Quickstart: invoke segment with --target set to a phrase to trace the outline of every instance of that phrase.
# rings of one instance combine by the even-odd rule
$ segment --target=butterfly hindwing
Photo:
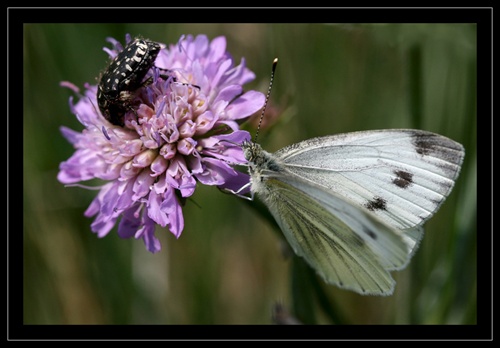
[[[327,282],[364,294],[389,295],[393,292],[394,282],[388,270],[402,269],[408,263],[410,246],[405,242],[402,233],[382,222],[373,215],[345,202],[342,198],[327,192],[323,188],[298,179],[283,177],[275,173],[264,181],[265,199],[270,210],[296,254],[303,257]]]

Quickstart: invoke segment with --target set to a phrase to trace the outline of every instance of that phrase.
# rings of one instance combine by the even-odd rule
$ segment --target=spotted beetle
[[[97,97],[98,106],[103,116],[114,125],[123,126],[125,113],[130,110],[135,111],[130,104],[131,104],[135,92],[142,86],[149,82],[142,82],[149,69],[153,67],[156,58],[160,51],[160,44],[146,39],[135,39],[126,46],[112,61],[102,75],[98,84]]]

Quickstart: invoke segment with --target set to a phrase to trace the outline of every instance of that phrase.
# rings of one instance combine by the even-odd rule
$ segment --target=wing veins
[[[321,266],[324,262],[320,261],[322,255],[329,266],[329,270],[334,272],[338,281],[333,280],[325,273],[319,273],[329,282],[339,282],[338,285],[344,288],[354,288],[343,280],[338,271],[338,267],[335,267],[335,258],[338,258],[342,263],[342,267],[350,273],[350,278],[356,281],[354,285],[360,288],[363,292],[386,294],[391,293],[393,286],[393,281],[388,271],[380,264],[374,265],[366,258],[367,254],[375,255],[362,238],[353,232],[353,238],[358,238],[357,243],[365,246],[364,253],[359,253],[355,254],[344,247],[349,243],[345,238],[345,232],[337,233],[327,228],[328,224],[298,199],[290,200],[287,195],[277,192],[288,190],[282,187],[274,193],[280,198],[280,203],[274,207],[279,210],[278,216],[287,216],[286,221],[289,222],[293,221],[293,227],[284,223],[285,220],[280,221],[283,230],[288,232],[294,236],[296,243],[289,243],[296,248],[300,248],[295,252],[305,258],[308,263],[312,263]],[[314,225],[305,223],[307,220],[303,212],[306,212],[316,218]],[[314,257],[309,259],[303,251],[305,242]],[[330,254],[325,251],[325,242],[334,252],[336,257],[333,257],[325,257]],[[314,243],[305,236],[304,230],[307,230],[309,236],[316,240],[322,239],[321,243]],[[311,246],[321,245],[323,253],[319,252]],[[375,280],[374,274],[380,274],[383,282]],[[370,280],[363,282],[359,276],[361,273]],[[352,262],[357,266],[352,268],[347,260]],[[288,205],[285,211],[280,204]],[[362,284],[371,285],[367,290]],[[307,196],[301,194],[303,199],[307,199]],[[341,221],[349,230],[350,227]],[[291,210],[295,214],[288,214]],[[300,209],[295,208],[300,204]],[[290,195],[297,194],[289,192]],[[378,289],[374,291],[374,286]],[[318,270],[318,267],[312,267]],[[383,283],[386,287],[382,287]]]

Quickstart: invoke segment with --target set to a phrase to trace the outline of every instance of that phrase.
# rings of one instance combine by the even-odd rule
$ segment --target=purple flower
[[[154,253],[161,249],[159,241],[155,236],[155,225],[166,226],[176,237],[180,236],[184,226],[181,200],[192,195],[198,183],[236,190],[249,180],[248,175],[233,169],[232,165],[246,162],[239,144],[250,139],[249,133],[238,129],[239,122],[261,109],[265,99],[262,93],[254,91],[243,92],[242,85],[254,79],[255,75],[246,67],[244,59],[237,67],[226,49],[226,41],[223,36],[210,41],[204,35],[182,37],[178,43],[160,51],[154,66],[145,77],[151,79],[152,83],[146,84],[135,93],[132,103],[134,110],[126,113],[123,127],[113,125],[103,118],[96,106],[97,86],[87,85],[84,93],[75,104],[70,97],[70,109],[85,127],[81,133],[61,126],[61,132],[76,150],[70,158],[60,164],[59,181],[69,185],[96,178],[106,181],[85,213],[87,217],[96,216],[90,228],[100,237],[106,236],[118,221],[118,235],[124,238],[133,237],[142,238],[148,250]],[[110,39],[114,49],[105,49],[112,58],[123,48],[117,41]],[[78,91],[76,87],[66,82],[62,84]],[[169,78],[165,78],[163,69],[168,69]]]

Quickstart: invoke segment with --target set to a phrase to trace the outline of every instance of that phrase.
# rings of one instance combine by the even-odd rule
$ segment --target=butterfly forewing
[[[399,229],[412,228],[422,224],[431,217],[451,191],[463,160],[464,152],[462,145],[440,135],[425,131],[404,129],[402,130],[382,130],[350,133],[311,139],[283,148],[273,155],[282,161],[282,166],[291,173],[305,180],[318,184],[372,212],[384,221]]]

